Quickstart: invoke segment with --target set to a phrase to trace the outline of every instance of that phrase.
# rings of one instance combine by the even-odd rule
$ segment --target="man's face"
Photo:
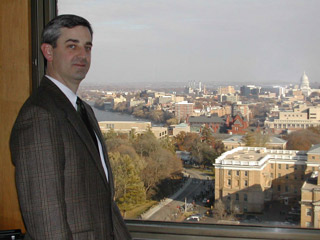
[[[61,34],[57,41],[57,45],[56,48],[51,48],[52,52],[52,58],[47,58],[48,62],[47,74],[58,80],[71,89],[80,84],[81,80],[85,78],[90,66],[91,59],[92,37],[87,27],[81,26],[77,26],[72,28],[61,28]]]

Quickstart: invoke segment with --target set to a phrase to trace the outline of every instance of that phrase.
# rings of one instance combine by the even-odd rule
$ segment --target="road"
[[[205,213],[206,209],[203,205],[202,201],[202,197],[205,192],[209,192],[214,191],[212,181],[208,180],[209,176],[198,171],[194,170],[187,170],[186,168],[185,172],[189,177],[185,187],[181,190],[179,194],[173,195],[172,199],[167,199],[163,201],[155,208],[153,212],[151,211],[149,215],[146,219],[150,220],[165,221],[181,221],[181,217],[184,210],[180,208],[185,205],[185,198],[188,205],[191,206],[194,199],[198,198],[198,201],[195,201],[195,206],[193,210],[201,214]],[[192,212],[192,208],[187,210]]]

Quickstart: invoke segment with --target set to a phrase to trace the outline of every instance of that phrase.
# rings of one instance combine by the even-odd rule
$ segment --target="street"
[[[211,179],[210,181],[208,175],[196,170],[185,169],[186,181],[185,185],[178,194],[174,194],[171,199],[167,199],[161,202],[157,207],[150,210],[149,218],[144,218],[149,220],[164,221],[180,221],[185,220],[183,216],[185,205],[187,205],[187,212],[191,212],[195,214],[204,214],[207,209],[204,205],[203,199],[208,198],[213,195],[214,189],[214,185]]]

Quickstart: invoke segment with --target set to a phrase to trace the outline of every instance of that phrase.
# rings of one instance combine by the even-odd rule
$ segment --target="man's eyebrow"
[[[70,42],[79,43],[79,40],[75,39],[67,39],[65,42],[65,43]]]
[[[76,39],[68,39],[64,42],[67,43],[68,42],[79,43],[80,41]],[[93,45],[92,42],[89,41],[88,43],[87,41],[85,45],[89,45],[92,46]]]

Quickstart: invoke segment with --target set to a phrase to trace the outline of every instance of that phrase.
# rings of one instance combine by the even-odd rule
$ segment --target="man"
[[[123,240],[131,238],[114,200],[114,190],[112,174],[105,144],[96,119],[90,106],[77,98],[76,93],[80,83],[85,78],[90,66],[92,42],[92,30],[89,22],[81,17],[73,15],[60,15],[48,23],[43,32],[41,49],[47,63],[46,75],[42,80],[40,86],[27,100],[20,111],[12,131],[10,142],[12,160],[16,168],[16,183],[20,206],[26,229],[25,239],[40,240],[99,240],[110,239]]]

